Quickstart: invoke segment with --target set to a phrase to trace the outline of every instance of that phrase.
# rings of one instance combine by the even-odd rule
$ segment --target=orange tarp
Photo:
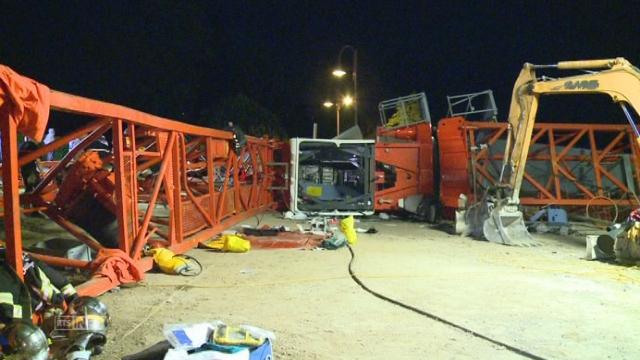
[[[18,131],[38,142],[42,141],[46,128],[49,116],[50,98],[50,91],[48,87],[33,80],[18,74],[8,67],[0,64],[0,106],[4,102],[9,108],[9,114],[10,120],[16,124]]]

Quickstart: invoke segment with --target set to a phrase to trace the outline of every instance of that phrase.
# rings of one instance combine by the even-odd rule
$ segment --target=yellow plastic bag
[[[345,236],[349,245],[354,245],[357,243],[357,234],[354,226],[355,222],[354,218],[352,215],[346,218],[345,218],[340,221],[340,227]]]
[[[251,243],[247,240],[238,235],[229,234],[223,235],[217,239],[213,239],[202,243],[203,246],[210,249],[228,252],[240,253],[249,251],[251,247]]]

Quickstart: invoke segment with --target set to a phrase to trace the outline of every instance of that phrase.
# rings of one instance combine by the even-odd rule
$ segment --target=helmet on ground
[[[44,360],[48,359],[49,353],[49,347],[48,340],[44,332],[39,328],[28,321],[18,320],[9,325],[5,332],[8,342],[9,350],[12,355],[11,359],[26,360]]]
[[[66,317],[69,317],[69,322],[70,330],[75,331],[81,331],[97,333],[105,333],[110,321],[110,316],[107,309],[107,306],[96,298],[85,296],[74,299],[69,305]]]

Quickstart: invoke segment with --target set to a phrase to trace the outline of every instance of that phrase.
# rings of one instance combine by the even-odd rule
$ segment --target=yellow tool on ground
[[[266,340],[263,338],[259,338],[255,337],[248,331],[242,328],[224,325],[222,325],[215,330],[213,334],[213,339],[216,344],[223,345],[230,345],[234,346],[243,345],[250,346],[252,347],[261,345]]]
[[[169,274],[175,274],[189,276],[193,276],[197,275],[201,272],[202,268],[201,264],[194,258],[184,254],[178,255],[166,248],[155,248],[148,251],[149,254],[153,256],[154,262],[162,272]]]

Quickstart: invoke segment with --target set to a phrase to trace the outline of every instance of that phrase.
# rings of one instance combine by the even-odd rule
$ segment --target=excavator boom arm
[[[621,104],[627,118],[636,133],[636,140],[640,145],[640,135],[628,107],[634,108],[637,115],[640,108],[640,71],[623,58],[571,61],[565,61],[550,65],[536,65],[525,63],[514,85],[508,120],[510,129],[506,144],[502,170],[500,176],[503,191],[498,192],[494,195],[487,195],[482,202],[469,209],[470,214],[466,219],[485,219],[481,221],[470,221],[471,233],[478,234],[482,223],[482,233],[487,240],[509,245],[535,246],[536,242],[527,231],[522,212],[519,209],[519,194],[522,183],[540,96],[555,94],[608,94],[614,102]],[[588,73],[554,79],[537,77],[535,69],[554,68],[560,70],[584,70]]]
[[[543,95],[564,94],[608,94],[614,102],[621,104],[629,122],[636,132],[637,141],[640,145],[640,134],[632,117],[628,110],[627,106],[633,108],[637,114],[640,109],[640,71],[623,58],[614,59],[570,61],[560,62],[554,65],[546,65],[540,66],[526,63],[523,68],[514,86],[509,116],[512,140],[508,142],[505,161],[505,166],[511,170],[508,179],[509,186],[512,190],[511,203],[519,203],[519,193],[524,173],[533,128],[538,107],[539,97]],[[539,68],[546,68],[555,67],[562,70],[584,70],[604,68],[604,70],[585,74],[554,79],[547,79],[537,80],[535,70]]]

